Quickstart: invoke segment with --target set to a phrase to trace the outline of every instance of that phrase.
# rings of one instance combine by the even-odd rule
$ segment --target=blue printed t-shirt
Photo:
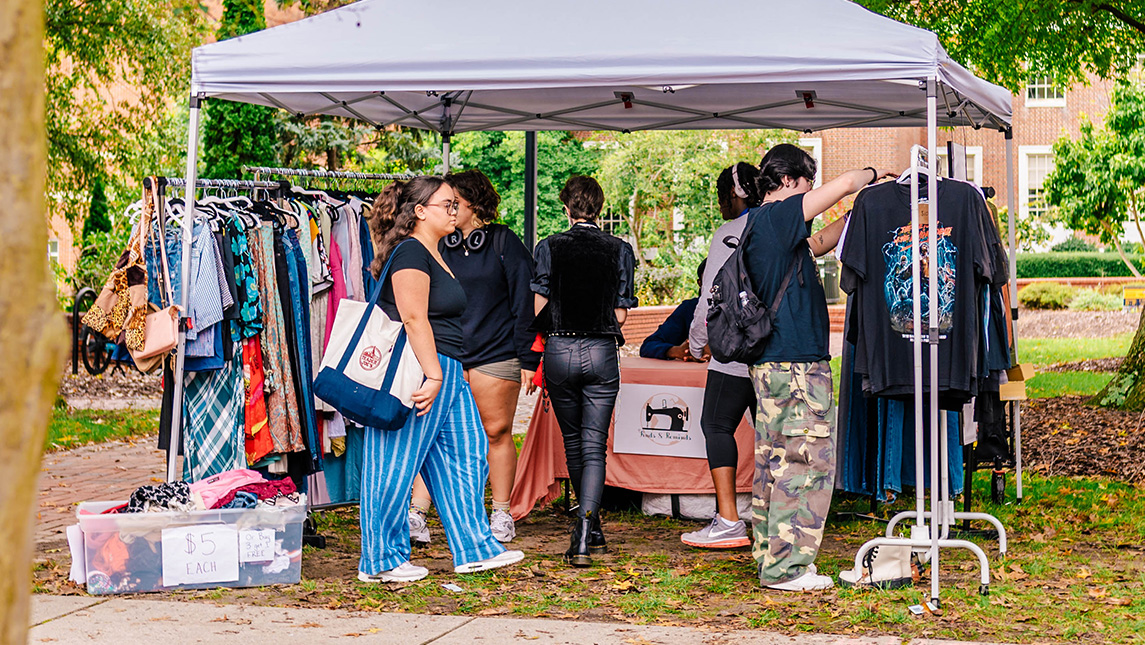
[[[829,321],[824,290],[806,238],[810,237],[812,223],[804,218],[802,193],[781,201],[769,203],[751,210],[747,224],[751,231],[746,235],[744,259],[751,282],[763,306],[769,307],[795,255],[801,256],[800,266],[790,281],[773,323],[773,328],[762,356],[757,362],[815,362],[829,359]]]

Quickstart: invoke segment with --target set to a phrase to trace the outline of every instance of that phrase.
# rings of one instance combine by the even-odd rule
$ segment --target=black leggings
[[[620,383],[619,367],[616,341],[611,338],[552,336],[547,339],[544,354],[544,376],[549,398],[562,433],[569,475],[581,508],[581,514],[598,511],[604,487],[606,447],[611,418]]]
[[[738,467],[738,454],[735,433],[745,411],[750,410],[753,424],[756,412],[756,399],[754,389],[750,378],[733,376],[709,369],[707,375],[702,413],[700,423],[706,440],[707,456],[710,469],[725,467]]]

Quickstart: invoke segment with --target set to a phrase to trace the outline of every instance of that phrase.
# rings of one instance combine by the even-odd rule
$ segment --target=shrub
[[[1123,299],[1120,294],[1106,294],[1094,289],[1080,289],[1069,302],[1069,309],[1084,311],[1117,311],[1123,308]]]
[[[1016,272],[1018,278],[1108,277],[1128,277],[1133,275],[1117,253],[1019,253],[1016,260]],[[1145,256],[1130,254],[1129,258],[1138,268],[1145,267]]]
[[[1053,246],[1050,250],[1053,252],[1065,253],[1066,252],[1097,252],[1096,248],[1085,240],[1072,236]]]
[[[1025,287],[1018,292],[1018,299],[1023,306],[1033,309],[1046,309],[1057,310],[1064,309],[1070,304],[1075,291],[1069,286],[1053,282],[1038,282]]]

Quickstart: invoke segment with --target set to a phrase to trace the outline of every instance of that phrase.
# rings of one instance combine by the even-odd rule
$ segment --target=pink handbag
[[[155,215],[160,225],[160,240],[157,250],[162,260],[163,275],[159,277],[165,289],[169,305],[165,308],[150,313],[145,317],[144,346],[141,351],[131,351],[131,355],[140,371],[147,373],[162,364],[162,356],[176,348],[178,343],[181,306],[174,305],[169,279],[165,241],[164,221],[166,216],[158,191],[150,196],[155,207]],[[141,232],[141,237],[145,242],[150,236],[150,223],[145,217],[141,225],[149,228],[146,233]],[[144,360],[159,357],[158,360]]]

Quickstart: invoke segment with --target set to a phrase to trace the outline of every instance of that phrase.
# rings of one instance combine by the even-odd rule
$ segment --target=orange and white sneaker
[[[709,525],[698,531],[686,533],[681,536],[681,541],[688,545],[701,548],[723,549],[751,546],[751,538],[744,521],[728,522],[717,513]]]

